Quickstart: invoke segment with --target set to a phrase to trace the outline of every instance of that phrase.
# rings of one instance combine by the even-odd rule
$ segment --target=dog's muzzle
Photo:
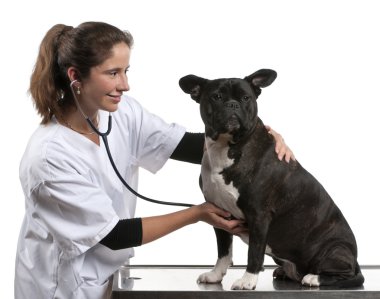
[[[240,129],[240,120],[238,115],[241,108],[240,103],[239,103],[235,101],[229,101],[223,104],[226,114],[226,119],[225,128],[228,132],[232,132],[236,131]]]
[[[240,129],[240,123],[239,119],[236,114],[231,115],[227,120],[227,121],[225,125],[226,130],[229,132],[231,132],[236,131]]]

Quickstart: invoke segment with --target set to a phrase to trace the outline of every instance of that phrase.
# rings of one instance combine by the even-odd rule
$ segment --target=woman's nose
[[[119,83],[117,87],[119,89],[117,90],[124,91],[129,91],[130,87],[128,81],[128,77],[125,73],[124,75],[120,77]]]

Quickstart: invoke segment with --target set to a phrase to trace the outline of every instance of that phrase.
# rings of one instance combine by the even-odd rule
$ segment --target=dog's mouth
[[[234,113],[227,121],[225,125],[225,130],[226,128],[227,132],[231,133],[240,129],[240,122],[238,118]]]

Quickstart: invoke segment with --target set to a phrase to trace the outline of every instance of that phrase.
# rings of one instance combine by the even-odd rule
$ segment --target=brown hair
[[[62,24],[58,24],[52,27],[46,34],[41,43],[36,63],[31,77],[29,91],[32,97],[36,110],[42,117],[42,124],[48,123],[51,119],[53,115],[61,115],[70,108],[74,106],[74,100],[70,90],[70,82],[66,72],[70,66],[77,68],[79,79],[84,79],[88,77],[91,68],[100,64],[110,57],[112,53],[111,51],[114,45],[123,42],[130,48],[133,46],[133,37],[129,32],[121,30],[109,24],[100,22],[84,22],[77,27],[67,26]]]

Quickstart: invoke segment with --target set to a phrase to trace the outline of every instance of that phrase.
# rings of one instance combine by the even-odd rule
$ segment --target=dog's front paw
[[[255,289],[257,284],[258,276],[257,274],[253,274],[251,273],[245,272],[242,278],[235,281],[232,286],[231,289],[234,290],[251,290]]]
[[[315,287],[320,286],[319,277],[319,275],[309,274],[308,274],[304,276],[302,280],[302,285],[306,285],[311,287]]]
[[[222,274],[215,272],[217,271],[212,270],[212,271],[204,273],[199,276],[197,280],[197,283],[218,283],[222,281],[223,275],[220,275]]]

